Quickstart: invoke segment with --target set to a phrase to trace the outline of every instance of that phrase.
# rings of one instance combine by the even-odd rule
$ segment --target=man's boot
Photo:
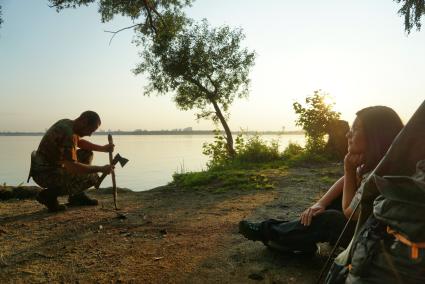
[[[55,189],[49,188],[41,191],[36,198],[37,201],[47,207],[49,212],[57,212],[66,210],[66,206],[59,203],[57,199],[57,193]]]
[[[95,199],[90,198],[83,192],[73,195],[70,195],[68,199],[68,205],[71,206],[94,206],[98,205],[98,201]]]

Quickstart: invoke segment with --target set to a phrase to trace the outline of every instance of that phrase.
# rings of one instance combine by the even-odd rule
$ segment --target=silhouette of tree
[[[414,25],[418,31],[420,30],[421,26],[421,18],[425,13],[425,1],[423,0],[393,0],[398,3],[402,3],[402,5],[398,12],[401,16],[404,16],[404,22],[405,30],[409,35]]]
[[[0,29],[2,24],[3,23],[2,16],[2,7],[0,4]]]
[[[94,0],[48,0],[51,4],[50,7],[54,8],[59,12],[64,9],[69,8],[76,8],[82,6],[87,6],[98,1],[98,11],[101,16],[101,20],[103,23],[111,21],[115,16],[119,15],[128,17],[132,20],[137,22],[136,24],[114,31],[110,31],[114,36],[121,31],[128,29],[133,29],[137,32],[147,36],[157,33],[158,28],[164,27],[164,23],[174,21],[174,29],[169,29],[169,31],[173,30],[176,32],[181,25],[185,22],[185,17],[182,11],[183,8],[191,5],[192,0],[116,0],[112,1]]]

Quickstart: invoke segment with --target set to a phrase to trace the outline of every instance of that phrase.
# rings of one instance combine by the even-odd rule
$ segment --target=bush
[[[214,141],[211,143],[203,143],[203,154],[211,157],[209,161],[208,160],[207,166],[209,169],[227,166],[233,164],[233,165],[251,163],[263,163],[280,160],[281,156],[279,152],[279,144],[277,140],[271,141],[270,145],[258,135],[254,135],[245,139],[246,134],[242,133],[237,136],[235,140],[235,148],[236,154],[233,158],[229,156],[226,146],[226,139],[219,131],[215,131]]]
[[[264,163],[279,160],[281,157],[279,153],[279,144],[277,140],[272,140],[269,146],[259,135],[254,135],[245,142],[242,136],[238,136],[239,139],[236,142],[236,153],[237,151],[236,160],[244,163]]]
[[[314,163],[321,163],[329,161],[328,157],[326,155],[318,153],[309,149],[301,147],[300,145],[294,143],[290,143],[284,151],[282,157],[286,164],[290,166],[303,166]]]
[[[218,130],[214,130],[214,141],[211,143],[203,143],[203,149],[202,153],[205,155],[210,156],[210,160],[206,163],[208,168],[213,168],[223,166],[229,163],[231,158],[228,152],[227,147],[226,140],[224,136]],[[236,145],[238,142],[239,135],[236,139]]]
[[[298,144],[296,143],[289,143],[289,144],[285,149],[282,156],[283,156],[284,159],[290,159],[294,157],[303,153],[304,152],[304,148]]]
[[[261,166],[278,166],[283,164],[289,166],[307,166],[310,164],[328,162],[330,160],[324,152],[320,152],[316,149],[304,148],[298,144],[290,143],[281,154],[279,151],[279,144],[277,140],[273,140],[269,144],[258,135],[248,136],[243,133],[239,134],[235,139],[235,147],[236,155],[232,159],[228,154],[226,146],[226,141],[223,135],[216,131],[213,143],[204,143],[203,148],[203,154],[210,156],[210,159],[207,164],[208,172],[218,170],[234,168],[243,168],[247,169],[255,167]],[[191,183],[192,181],[196,183],[197,179],[195,176],[190,176],[186,182]],[[204,174],[201,179],[204,180],[209,180],[210,176]]]

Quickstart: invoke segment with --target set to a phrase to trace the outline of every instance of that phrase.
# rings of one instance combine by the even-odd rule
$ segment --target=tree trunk
[[[235,157],[236,153],[233,147],[233,139],[232,134],[228,125],[216,101],[212,99],[211,98],[211,103],[213,104],[215,111],[215,112],[221,123],[224,129],[226,134],[227,150],[231,158]]]

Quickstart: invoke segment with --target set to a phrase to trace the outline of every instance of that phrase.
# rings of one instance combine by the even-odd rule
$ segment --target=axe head
[[[113,163],[114,165],[118,163],[122,166],[120,167],[124,167],[129,160],[121,156],[117,153],[113,159]]]

